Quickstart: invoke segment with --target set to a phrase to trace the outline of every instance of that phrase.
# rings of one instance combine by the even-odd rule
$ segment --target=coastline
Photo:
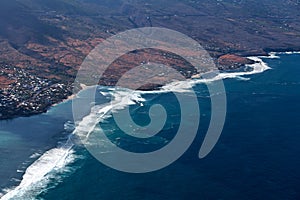
[[[2,117],[4,116],[0,116],[0,120],[11,120],[20,117],[29,117],[35,115],[41,114],[47,112],[48,112],[49,109],[61,103],[74,99],[76,97],[76,93],[75,95],[73,91],[72,94],[61,99],[57,98],[57,102],[48,106],[45,106],[45,108],[41,110],[37,110],[30,112],[19,114],[11,114],[13,115]],[[281,55],[288,54],[286,55],[296,54],[300,54],[300,51],[296,51],[298,50],[294,51],[270,51],[270,52],[263,55],[264,54],[251,55],[243,57],[243,58],[247,58],[256,62],[257,60],[252,58],[271,58],[271,59],[280,57],[277,55]],[[83,84],[80,84],[81,89],[79,91],[90,87]],[[194,75],[192,75],[190,79],[194,79],[199,77],[198,73]],[[151,91],[159,89],[155,86],[152,87],[147,90]],[[255,65],[255,63],[253,64],[246,64],[243,66],[248,66]],[[222,74],[222,72],[224,70],[220,70]],[[230,69],[229,72],[230,74]]]
[[[55,163],[56,158],[57,159],[61,162],[65,160],[64,159],[68,158],[68,156],[70,153],[72,158],[73,155],[72,154],[73,153],[71,148],[69,148],[70,146],[68,143],[69,139],[66,143],[66,145],[64,145],[60,148],[55,147],[52,149],[43,153],[40,157],[29,166],[25,172],[25,175],[27,171],[29,168],[28,174],[30,170],[34,169],[33,164],[35,167],[35,164],[42,163],[41,161],[49,156],[49,154],[57,152],[57,157],[55,157],[53,162]],[[259,63],[262,64],[260,67],[258,63],[256,63],[256,66],[259,67],[258,70],[256,73],[260,73],[264,71],[265,70],[261,71],[259,69],[266,69],[267,65],[263,66],[265,63]],[[10,194],[12,195],[16,192],[16,188],[18,188],[17,190],[18,193],[20,190],[21,189],[25,189],[20,187],[13,187],[12,190],[8,190],[13,192]],[[66,167],[67,164],[74,161],[71,159],[67,161],[69,162],[63,162],[63,165],[58,165],[62,168]],[[240,75],[241,74],[231,73],[234,77],[231,76],[225,77],[220,77],[223,78],[232,78],[236,77],[237,79]],[[21,186],[28,186],[34,182],[28,182],[24,181],[26,182]],[[5,199],[6,193],[2,198],[0,195],[0,200]],[[255,59],[260,57],[253,56],[249,58]],[[83,90],[88,88],[88,86],[83,86],[82,89]],[[41,171],[44,172],[40,174],[43,176],[45,176],[45,171]],[[72,95],[69,98],[71,99],[77,96]],[[29,176],[23,176],[23,180],[24,179]],[[241,75],[247,75],[245,73]],[[50,166],[49,170],[52,169]],[[37,179],[35,180],[39,180],[41,179]],[[253,71],[252,74],[254,74]],[[231,74],[230,73],[226,73],[229,74]],[[51,165],[52,167],[54,166],[52,165]],[[24,184],[27,183],[29,184]]]
[[[47,110],[48,113],[48,110],[52,107],[54,107],[61,103],[64,103],[70,100],[74,100],[72,99],[76,98],[76,94],[73,94],[69,96],[65,99],[64,99],[60,102],[54,104],[50,106]]]
[[[78,93],[73,94],[75,93],[72,94],[65,99],[64,99],[60,102],[54,104],[50,106],[50,108],[56,106],[61,103],[62,103],[75,99]],[[81,91],[89,88],[89,86],[87,86],[84,84],[80,84],[81,89],[78,91]]]

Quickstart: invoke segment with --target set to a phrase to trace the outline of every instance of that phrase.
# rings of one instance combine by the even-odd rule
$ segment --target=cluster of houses
[[[10,79],[14,81],[14,82],[4,89],[0,89],[0,119],[8,119],[17,116],[28,116],[30,115],[44,112],[52,105],[59,102],[64,99],[72,93],[72,87],[66,84],[60,83],[55,83],[51,80],[44,78],[37,77],[23,69],[6,65],[0,67],[0,75],[4,75]]]

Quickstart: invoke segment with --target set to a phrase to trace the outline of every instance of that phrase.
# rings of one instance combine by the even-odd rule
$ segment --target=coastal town
[[[122,6],[112,6],[106,1],[64,1],[63,6],[58,8],[46,2],[34,1],[6,1],[1,2],[0,19],[4,19],[0,31],[0,119],[8,119],[21,116],[27,116],[44,112],[52,105],[60,102],[71,94],[73,84],[78,68],[89,53],[106,39],[118,33],[135,28],[148,27],[162,27],[174,30],[186,35],[197,41],[211,55],[220,71],[252,70],[246,66],[255,62],[246,58],[249,56],[268,56],[268,52],[299,51],[299,5],[297,1],[280,1],[262,6],[255,3],[248,4],[244,1],[235,1],[231,3],[224,0],[212,1],[208,0],[196,1],[166,1],[162,8],[160,1],[148,1],[143,3],[134,1],[122,1]],[[158,62],[172,67],[178,71],[187,79],[197,74],[192,66],[169,52],[161,52],[141,51],[139,52],[132,52],[126,57],[122,57],[112,64],[100,80],[99,84],[107,86],[114,86],[123,74],[134,67],[144,63]],[[152,89],[160,85],[146,85],[138,89]],[[277,8],[289,8],[288,16],[285,9],[278,10]],[[264,8],[268,12],[256,12]],[[77,10],[84,10],[84,12],[77,12]]]
[[[40,77],[30,71],[30,67],[24,68],[4,64],[0,64],[0,119],[9,119],[22,116],[29,116],[45,112],[52,106],[58,103],[72,95],[74,86],[76,84],[52,78]],[[99,84],[107,86],[113,86],[122,75],[121,67],[127,66],[128,70],[137,65],[142,58],[146,59],[149,55],[144,52],[138,52],[127,56],[120,60],[116,66],[112,65],[112,68],[105,73],[103,79],[100,79]],[[180,58],[168,54],[152,53],[151,57],[162,63],[168,63],[182,74],[185,78],[190,78],[198,73],[193,67]],[[242,69],[242,67],[250,64],[254,64],[254,61],[247,58],[234,55],[224,55],[219,58],[216,63],[220,71],[228,71]],[[151,90],[156,89],[161,86],[150,84],[142,86],[140,90]]]
[[[40,113],[46,112],[49,107],[54,104],[59,102],[72,94],[72,88],[71,84],[63,83],[62,82],[56,83],[55,81],[44,78],[41,78],[34,75],[21,68],[11,66],[7,65],[2,65],[0,69],[0,76],[4,76],[9,78],[12,83],[6,88],[0,88],[0,119],[8,119],[12,118],[16,116],[27,116]]]

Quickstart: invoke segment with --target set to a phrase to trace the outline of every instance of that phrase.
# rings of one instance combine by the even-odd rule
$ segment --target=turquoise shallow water
[[[198,159],[198,153],[209,123],[210,115],[210,99],[205,85],[198,85],[194,87],[200,104],[201,114],[200,126],[196,139],[188,150],[181,158],[171,165],[161,170],[145,174],[130,174],[116,171],[100,163],[81,145],[73,139],[76,145],[68,152],[69,160],[60,168],[52,171],[43,177],[40,185],[36,185],[16,199],[96,199],[249,199],[270,199],[274,200],[291,199],[300,199],[300,170],[299,125],[300,113],[300,55],[280,55],[280,59],[264,59],[272,69],[259,74],[244,76],[250,79],[226,79],[224,82],[226,89],[228,104],[226,122],[220,139],[213,151],[204,159]],[[21,118],[8,122],[1,122],[0,149],[1,170],[0,174],[3,187],[11,178],[16,176],[16,170],[23,166],[27,166],[36,158],[28,159],[35,152],[43,152],[56,146],[58,139],[63,144],[72,129],[72,124],[66,127],[66,122],[71,119],[71,111],[70,102],[66,102],[55,107],[45,114],[28,118]],[[148,94],[142,96],[147,100],[142,107],[135,105],[130,106],[130,111],[133,118],[139,125],[149,124],[148,109],[151,105],[159,103],[164,105],[168,113],[168,121],[161,133],[150,140],[138,140],[124,136],[111,118],[106,119],[101,125],[111,139],[124,149],[136,152],[146,152],[158,149],[173,139],[180,122],[178,104],[173,94]],[[25,160],[30,163],[21,165]],[[18,178],[23,174],[19,173]]]
[[[8,180],[11,184],[15,184],[14,178],[20,178],[23,172],[30,163],[41,153],[57,144],[57,140],[66,136],[63,133],[64,129],[64,125],[67,119],[71,119],[70,113],[64,112],[72,107],[67,103],[61,103],[59,107],[54,107],[47,113],[40,115],[27,118],[19,118],[12,120],[4,121],[0,121],[0,171],[0,188],[4,188],[7,184]],[[21,173],[16,174],[18,169]]]

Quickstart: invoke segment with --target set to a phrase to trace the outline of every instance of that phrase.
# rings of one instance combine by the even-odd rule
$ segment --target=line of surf
[[[217,73],[214,77],[207,79],[191,79],[183,81],[178,81],[170,83],[164,86],[160,90],[148,91],[139,91],[122,88],[112,88],[105,92],[101,91],[102,95],[112,96],[112,101],[107,104],[94,106],[91,111],[89,115],[85,116],[76,126],[75,134],[78,134],[81,138],[85,138],[87,140],[99,122],[100,122],[111,116],[111,113],[124,108],[130,105],[135,105],[135,104],[143,106],[143,102],[147,101],[141,95],[148,94],[154,94],[174,92],[183,93],[187,93],[192,91],[192,86],[197,84],[206,83],[229,78],[241,78],[241,76],[254,74],[261,73],[267,70],[271,69],[261,58],[257,57],[247,57],[252,60],[256,63],[248,66],[253,69],[252,71],[238,72]]]
[[[111,88],[104,92],[100,92],[104,95],[110,95],[113,97],[111,103],[93,106],[91,112],[80,121],[81,122],[76,123],[76,127],[69,139],[64,146],[52,149],[46,152],[41,156],[31,165],[26,170],[20,185],[6,193],[0,200],[17,199],[23,199],[27,196],[36,194],[32,190],[40,189],[47,186],[51,172],[61,170],[74,161],[73,150],[73,143],[71,139],[74,135],[85,136],[87,139],[95,129],[98,123],[104,120],[111,115],[111,113],[130,105],[140,104],[142,106],[146,100],[141,96],[144,94],[150,94],[174,92],[189,92],[192,85],[211,82],[229,78],[241,78],[242,76],[255,74],[263,72],[271,68],[259,57],[249,57],[249,59],[254,60],[255,64],[249,66],[254,70],[245,72],[233,72],[217,73],[214,77],[207,79],[194,79],[183,81],[173,82],[164,86],[160,90],[152,91],[137,91],[121,88]]]
[[[72,150],[73,144],[70,137],[63,146],[51,149],[46,152],[42,155],[32,164],[27,168],[24,174],[21,182],[18,186],[13,189],[9,191],[3,196],[0,199],[3,200],[16,199],[14,200],[21,199],[32,199],[41,191],[46,187],[49,182],[51,177],[56,175],[50,172],[57,171],[63,171],[68,164],[72,163],[75,159],[75,157],[71,155],[75,152]]]

